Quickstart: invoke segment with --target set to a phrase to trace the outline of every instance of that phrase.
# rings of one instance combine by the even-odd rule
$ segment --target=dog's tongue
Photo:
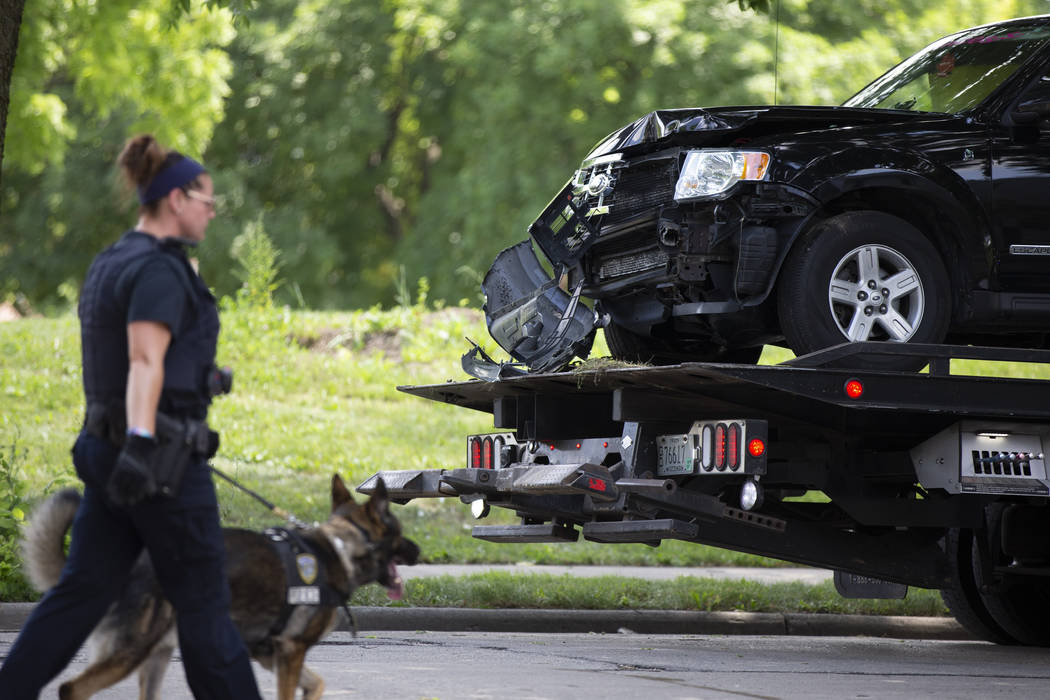
[[[401,599],[403,595],[403,581],[398,572],[395,564],[391,561],[388,565],[388,579],[391,583],[391,586],[387,588],[387,594],[390,599],[396,601]]]

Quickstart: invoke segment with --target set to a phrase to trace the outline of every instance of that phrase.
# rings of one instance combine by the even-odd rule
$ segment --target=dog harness
[[[315,545],[311,544],[293,530],[280,527],[272,527],[264,531],[282,562],[286,575],[286,595],[282,610],[271,631],[274,635],[283,630],[295,607],[304,605],[337,608],[342,606],[345,610],[349,597],[349,592],[337,589],[328,579],[325,568],[322,564]]]

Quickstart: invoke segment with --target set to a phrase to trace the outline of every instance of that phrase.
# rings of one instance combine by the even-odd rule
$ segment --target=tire
[[[999,585],[986,586],[980,568],[974,566],[975,579],[982,603],[994,621],[1007,635],[1022,645],[1050,647],[1050,583],[1043,577],[1010,576]],[[1010,557],[1002,553],[998,544],[1000,540],[1000,524],[1005,505],[996,503],[988,508],[986,515],[990,528],[990,549],[997,564],[1009,564]]]
[[[763,346],[744,348],[719,348],[699,343],[692,344],[684,343],[682,347],[673,347],[663,340],[639,335],[610,321],[604,328],[606,342],[612,357],[621,361],[657,365],[667,365],[685,362],[716,362],[740,364],[756,364],[762,353]]]
[[[1016,644],[1017,640],[1006,632],[995,620],[986,606],[979,591],[975,563],[977,559],[973,532],[969,530],[950,529],[945,538],[945,548],[949,564],[952,586],[941,590],[942,599],[957,621],[969,632],[980,639],[998,644]]]
[[[798,356],[846,342],[863,340],[895,342],[940,343],[945,337],[951,317],[951,299],[948,277],[941,259],[933,244],[908,222],[880,211],[857,211],[836,215],[818,224],[794,245],[784,264],[778,284],[778,314],[786,342]],[[927,363],[920,358],[886,356],[847,360],[848,365],[874,369],[916,371]]]

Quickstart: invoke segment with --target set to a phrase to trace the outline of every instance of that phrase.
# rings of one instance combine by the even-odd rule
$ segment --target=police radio
[[[213,365],[208,371],[206,377],[206,386],[209,397],[213,397],[230,393],[232,389],[233,371],[230,367],[220,367]]]

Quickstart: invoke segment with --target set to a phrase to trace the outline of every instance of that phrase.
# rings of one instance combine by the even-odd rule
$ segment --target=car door
[[[1008,292],[1050,292],[1050,67],[1021,91],[1020,96],[1006,108],[1001,124],[994,129],[992,143],[992,226],[998,258],[998,276],[1000,288]],[[1017,116],[1017,108],[1024,109],[1023,104],[1030,109],[1026,116]]]

